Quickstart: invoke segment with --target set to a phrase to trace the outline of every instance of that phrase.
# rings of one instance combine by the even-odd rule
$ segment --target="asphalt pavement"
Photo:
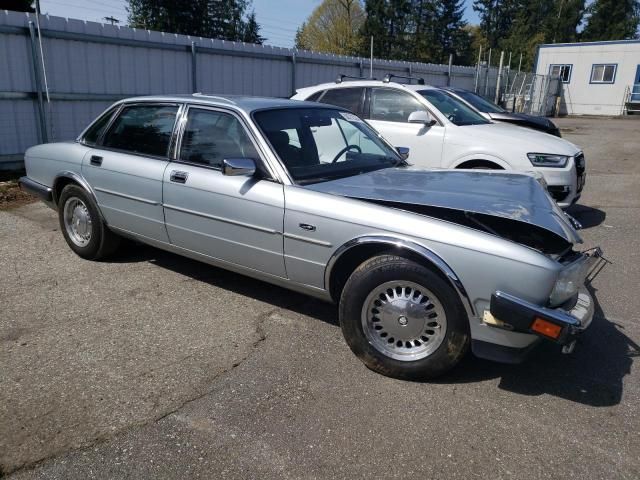
[[[165,478],[408,478],[541,478],[636,479],[640,477],[640,374],[634,364],[640,352],[640,223],[640,121],[636,119],[559,119],[565,138],[584,148],[589,176],[582,200],[570,210],[584,225],[585,248],[601,244],[610,263],[589,287],[597,300],[596,319],[572,355],[564,355],[553,345],[541,345],[523,365],[511,366],[480,360],[470,355],[452,373],[432,383],[405,382],[384,377],[367,370],[346,346],[336,321],[336,307],[289,291],[147,247],[130,244],[115,258],[102,262],[87,262],[74,255],[64,242],[54,212],[37,203],[0,213],[0,468],[14,479]]]

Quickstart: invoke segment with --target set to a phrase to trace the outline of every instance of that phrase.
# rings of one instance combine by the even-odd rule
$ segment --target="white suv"
[[[292,99],[316,101],[344,107],[362,117],[393,145],[410,148],[410,162],[418,167],[431,168],[474,168],[511,169],[521,171],[542,173],[550,193],[561,207],[567,207],[577,201],[583,188],[586,174],[584,156],[580,149],[568,141],[551,135],[504,123],[495,123],[487,119],[476,110],[440,89],[422,84],[406,84],[389,81],[388,76],[384,81],[370,80],[343,81],[342,76],[335,82],[299,89]]]

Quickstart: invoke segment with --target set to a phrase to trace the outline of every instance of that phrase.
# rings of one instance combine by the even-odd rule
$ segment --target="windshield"
[[[457,90],[453,92],[481,112],[488,113],[501,113],[506,111],[500,107],[492,102],[472,92],[463,90]]]
[[[295,181],[302,184],[314,183],[399,165],[403,160],[367,124],[354,114],[336,109],[314,108],[289,108],[259,111],[255,113],[254,118]]]
[[[490,122],[485,119],[482,115],[461,101],[442,91],[433,89],[431,90],[423,90],[418,92],[453,123],[460,126],[486,124]]]

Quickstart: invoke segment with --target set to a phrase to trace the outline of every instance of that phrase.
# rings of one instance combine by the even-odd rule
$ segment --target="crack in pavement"
[[[211,386],[207,390],[185,400],[175,407],[165,412],[147,420],[133,423],[110,433],[98,436],[92,441],[83,445],[55,452],[33,462],[23,464],[13,468],[8,468],[0,463],[0,478],[7,475],[32,470],[56,458],[73,453],[85,451],[103,444],[136,428],[140,428],[154,423],[158,423],[181,410],[186,406],[207,396],[216,391],[216,386]],[[229,373],[247,361],[259,348],[267,338],[264,323],[281,311],[286,311],[303,304],[309,299],[298,301],[282,307],[275,307],[257,317],[254,332],[258,335],[258,339],[251,344],[249,353],[240,360],[235,362],[229,367],[221,371],[209,379],[208,383],[216,382],[225,375]]]

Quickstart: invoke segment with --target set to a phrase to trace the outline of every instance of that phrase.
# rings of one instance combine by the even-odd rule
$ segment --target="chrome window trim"
[[[182,116],[179,123],[174,154],[170,161],[175,163],[195,166],[221,172],[222,168],[183,160],[179,157],[182,146],[183,137],[185,132],[189,111],[192,109],[206,110],[231,115],[238,121],[244,130],[255,149],[259,157],[257,160],[266,168],[271,178],[266,178],[263,180],[270,180],[282,183],[270,163],[266,160],[264,152],[255,136],[240,113],[233,109],[220,106],[207,105],[196,103],[187,103],[182,112]]]
[[[411,240],[399,237],[395,237],[380,235],[373,235],[369,236],[363,236],[352,239],[341,246],[333,253],[329,260],[325,269],[324,283],[326,292],[331,292],[330,280],[333,269],[339,258],[349,250],[357,246],[365,244],[382,244],[409,251],[417,254],[436,266],[441,273],[444,274],[456,291],[464,307],[469,319],[475,316],[475,310],[468,294],[459,278],[447,263],[439,256],[430,249]]]

